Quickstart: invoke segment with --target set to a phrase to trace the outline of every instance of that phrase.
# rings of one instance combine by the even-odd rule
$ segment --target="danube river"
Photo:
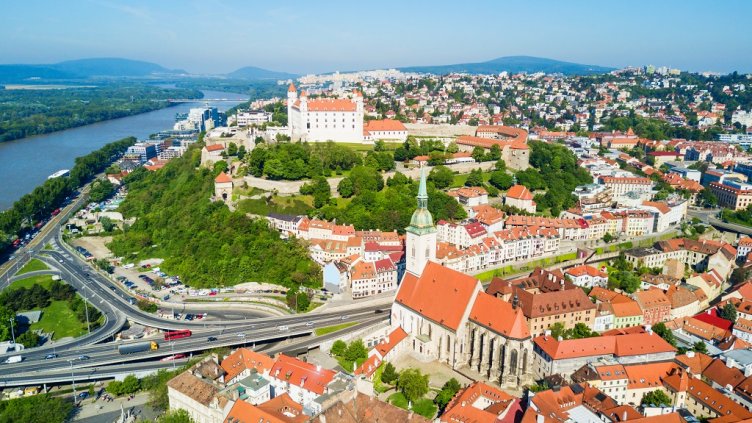
[[[101,122],[67,130],[0,143],[0,211],[10,207],[12,203],[45,181],[49,175],[59,170],[72,168],[75,158],[89,153],[112,141],[131,136],[143,139],[154,133],[172,128],[176,113],[185,113],[191,108],[204,106],[205,102],[199,100],[191,103],[181,103],[175,106],[137,115]],[[222,111],[249,99],[247,95],[210,91],[203,91],[205,98],[236,99],[235,103],[231,101],[208,103]]]

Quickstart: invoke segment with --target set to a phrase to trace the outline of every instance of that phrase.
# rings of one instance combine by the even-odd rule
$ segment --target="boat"
[[[59,177],[68,176],[69,176],[70,172],[70,170],[68,169],[62,169],[50,175],[49,175],[47,179],[54,179]]]

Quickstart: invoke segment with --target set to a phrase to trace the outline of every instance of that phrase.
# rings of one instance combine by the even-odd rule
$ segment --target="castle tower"
[[[296,86],[291,82],[288,87],[287,98],[287,112],[288,120],[287,124],[290,134],[291,138],[297,130],[296,125],[297,125],[293,117],[293,106],[297,100],[298,96]]]
[[[421,170],[419,189],[417,197],[417,208],[412,216],[410,224],[406,229],[406,270],[414,275],[419,276],[429,260],[435,261],[436,255],[437,232],[433,222],[432,216],[427,208],[428,204],[428,198],[426,184],[426,175],[425,166]]]

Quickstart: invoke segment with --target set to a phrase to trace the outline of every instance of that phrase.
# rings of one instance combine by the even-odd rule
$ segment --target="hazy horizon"
[[[603,3],[592,1],[554,2],[544,0],[533,5],[521,2],[473,2],[458,10],[454,3],[434,2],[417,3],[381,2],[379,7],[359,8],[351,2],[335,1],[321,4],[293,1],[282,6],[234,1],[202,2],[167,2],[91,0],[73,3],[44,0],[37,2],[14,2],[5,6],[5,24],[0,29],[0,35],[7,41],[0,47],[1,61],[6,64],[46,64],[85,58],[116,57],[153,62],[170,69],[183,69],[191,73],[224,74],[246,66],[299,74],[474,62],[481,62],[504,56],[533,56],[577,63],[618,68],[651,64],[693,71],[752,72],[752,58],[743,54],[752,42],[752,31],[746,30],[746,20],[752,10],[752,2],[728,1],[707,8],[707,2],[691,1]]]

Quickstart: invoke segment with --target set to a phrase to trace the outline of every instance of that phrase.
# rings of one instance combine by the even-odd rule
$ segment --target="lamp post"
[[[243,347],[247,346],[246,345],[245,338],[246,340],[246,335],[245,333],[241,333],[240,336],[243,341]]]
[[[90,326],[88,309],[87,300],[86,296],[83,296],[84,301],[85,305],[85,310],[87,325],[87,329],[89,334],[91,333],[90,330]],[[84,289],[86,290],[87,289],[86,285],[84,285]]]
[[[15,319],[15,317],[13,317],[9,318],[9,319],[11,327],[12,337],[13,343],[15,346],[15,341],[14,328],[13,323]]]
[[[77,405],[77,396],[75,382],[73,367],[73,360],[68,360],[71,370],[72,386],[74,398],[74,405]]]

